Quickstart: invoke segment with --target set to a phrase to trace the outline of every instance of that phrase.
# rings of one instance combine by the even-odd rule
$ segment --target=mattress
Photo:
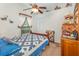
[[[32,56],[36,55],[34,56],[39,55],[39,53],[43,52],[42,51],[46,46],[47,44],[48,46],[48,39],[43,36],[43,35],[29,34],[25,34],[21,36],[21,38],[17,41],[17,45],[18,43],[22,48],[18,54],[15,55],[22,56],[22,55],[25,56],[23,55],[28,56]]]

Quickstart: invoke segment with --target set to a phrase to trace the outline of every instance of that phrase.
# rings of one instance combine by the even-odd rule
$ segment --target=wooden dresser
[[[79,3],[77,3],[75,7],[74,14],[74,24],[72,25],[63,25],[64,29],[70,32],[73,31],[74,28],[74,26],[78,34],[78,36],[77,40],[76,40],[72,38],[67,38],[62,36],[61,39],[61,55],[64,56],[79,56]],[[62,28],[62,30],[63,30],[63,29]]]
[[[72,37],[70,37],[66,36],[68,37],[63,36],[63,32],[62,32],[61,45],[61,55],[64,56],[79,56],[79,40],[76,40]],[[63,27],[62,31],[65,30],[71,33],[72,32],[74,28],[73,24],[68,24],[70,25],[67,24],[65,24],[63,25],[64,29]]]
[[[66,38],[62,38],[61,41],[61,55],[64,56],[79,56],[79,41],[71,39]]]

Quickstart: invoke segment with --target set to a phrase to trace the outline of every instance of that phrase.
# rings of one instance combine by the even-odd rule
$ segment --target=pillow
[[[1,47],[7,44],[7,42],[5,40],[1,39],[0,40],[0,47]]]
[[[20,46],[16,44],[11,44],[13,45],[7,45],[1,48],[0,51],[0,56],[7,56],[17,53],[19,50],[20,52],[21,47]]]

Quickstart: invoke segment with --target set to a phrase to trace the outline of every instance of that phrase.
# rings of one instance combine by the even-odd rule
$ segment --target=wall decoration
[[[73,24],[74,22],[73,18],[74,18],[73,12],[72,14],[69,14],[63,17],[65,18],[64,22],[66,24]]]
[[[65,7],[68,7],[73,5],[71,3],[67,3]]]
[[[19,13],[19,15],[26,16],[32,18],[32,16],[27,14],[21,13]]]
[[[56,10],[61,9],[61,7],[57,6],[53,9]]]
[[[13,21],[11,20],[8,21],[11,23],[13,23]]]
[[[3,17],[0,18],[2,20],[7,20],[8,16],[5,16]]]

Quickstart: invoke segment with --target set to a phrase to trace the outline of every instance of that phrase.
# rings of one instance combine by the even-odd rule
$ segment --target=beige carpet
[[[46,47],[42,54],[42,56],[61,56],[61,49],[59,45],[59,44],[50,43],[49,46]]]

